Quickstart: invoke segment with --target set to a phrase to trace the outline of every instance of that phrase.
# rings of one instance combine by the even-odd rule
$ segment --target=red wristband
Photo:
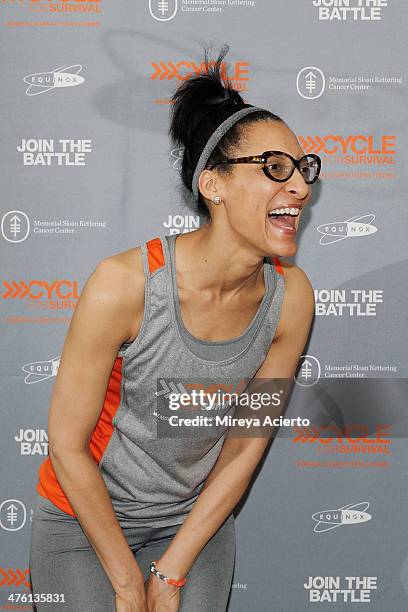
[[[185,585],[186,581],[187,581],[185,577],[181,579],[177,580],[169,577],[159,572],[156,566],[157,560],[151,562],[150,567],[150,572],[152,573],[159,578],[163,580],[169,584],[171,584],[174,586],[181,587]]]

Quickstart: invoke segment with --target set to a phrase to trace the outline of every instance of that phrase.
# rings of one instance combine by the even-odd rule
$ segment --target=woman
[[[155,237],[143,244],[102,260],[87,279],[69,327],[52,396],[48,423],[49,455],[40,468],[30,550],[30,569],[34,597],[54,593],[54,600],[38,601],[37,610],[94,611],[220,612],[226,610],[234,568],[235,538],[233,509],[245,491],[267,445],[264,437],[226,437],[217,434],[192,438],[158,436],[157,400],[165,392],[168,379],[231,377],[253,379],[292,378],[307,339],[314,309],[313,289],[305,273],[297,266],[280,263],[279,258],[296,254],[296,234],[300,218],[321,167],[318,156],[305,156],[292,130],[272,112],[245,104],[239,94],[220,76],[227,45],[211,65],[205,52],[205,72],[184,82],[174,94],[170,130],[171,139],[184,146],[182,181],[196,197],[199,209],[208,219],[200,229],[183,235]]]

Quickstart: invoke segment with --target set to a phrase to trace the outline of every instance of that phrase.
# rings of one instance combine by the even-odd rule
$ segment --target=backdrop
[[[321,178],[313,187],[314,199],[303,215],[295,262],[306,271],[315,289],[316,311],[310,339],[301,359],[289,411],[294,414],[306,406],[316,425],[339,424],[358,414],[360,421],[372,416],[366,436],[278,434],[236,512],[237,557],[229,611],[347,610],[361,605],[365,610],[402,612],[408,608],[408,533],[406,526],[408,452],[404,413],[406,401],[407,347],[407,179],[401,163],[407,135],[406,37],[408,6],[405,0],[181,0],[106,1],[102,0],[3,0],[1,4],[1,151],[2,346],[1,379],[0,607],[33,609],[24,598],[29,592],[28,549],[38,467],[47,452],[47,420],[51,391],[68,325],[85,281],[100,260],[163,233],[194,231],[201,222],[180,189],[181,150],[168,141],[169,99],[178,84],[201,66],[203,44],[212,44],[214,58],[223,43],[229,43],[226,71],[247,102],[266,107],[281,116],[296,134],[304,150],[322,156]],[[392,422],[398,426],[379,430],[376,425]]]

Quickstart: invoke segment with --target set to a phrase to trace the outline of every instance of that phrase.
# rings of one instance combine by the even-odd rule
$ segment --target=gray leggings
[[[61,601],[35,603],[37,612],[115,612],[115,592],[93,548],[77,520],[61,510],[47,499],[38,494],[32,522],[29,562],[33,599],[40,599],[41,594],[64,594],[65,603]],[[179,612],[226,612],[232,581],[235,557],[235,518],[231,513],[204,547],[187,576],[187,584],[181,588]],[[151,561],[160,557],[182,524],[178,524],[167,527],[122,527],[125,537],[146,580],[149,575]]]

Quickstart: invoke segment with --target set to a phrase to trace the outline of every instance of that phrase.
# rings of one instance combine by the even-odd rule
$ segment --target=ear
[[[198,184],[199,190],[203,197],[207,198],[208,200],[212,200],[215,195],[221,195],[219,192],[219,184],[217,187],[217,178],[214,172],[205,168],[201,173],[199,177]]]

